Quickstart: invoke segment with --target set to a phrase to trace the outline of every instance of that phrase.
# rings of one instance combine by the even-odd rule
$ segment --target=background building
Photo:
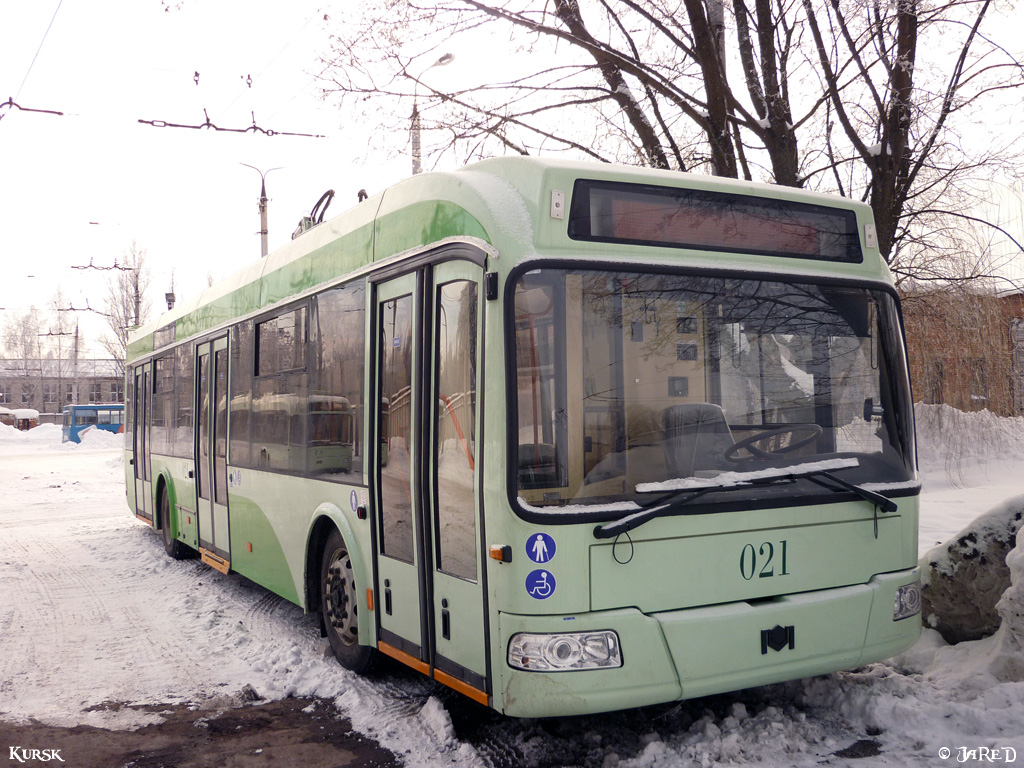
[[[903,308],[915,402],[946,404],[963,411],[988,410],[1001,416],[1024,416],[1024,293],[1017,292],[1001,295],[942,290],[907,292],[903,297]]]
[[[0,359],[0,405],[11,409],[30,408],[40,411],[40,423],[59,423],[64,406],[70,403],[95,403],[124,402],[124,380],[114,359],[105,359],[67,360],[45,359]]]

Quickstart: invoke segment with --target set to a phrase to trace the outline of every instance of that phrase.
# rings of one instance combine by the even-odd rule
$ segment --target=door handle
[[[447,599],[442,599],[441,623],[442,633],[442,637],[446,640],[450,640],[450,630],[451,626],[450,617],[450,613],[448,609],[448,603]]]

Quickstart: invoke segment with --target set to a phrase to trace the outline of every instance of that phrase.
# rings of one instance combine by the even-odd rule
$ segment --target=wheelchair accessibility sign
[[[542,600],[548,598],[555,592],[556,586],[555,578],[549,571],[542,569],[538,569],[529,573],[526,578],[525,585],[527,593],[535,599]]]

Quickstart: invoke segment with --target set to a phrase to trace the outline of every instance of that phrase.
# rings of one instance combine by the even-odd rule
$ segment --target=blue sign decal
[[[350,496],[350,505],[353,512],[357,511],[359,504],[359,498],[356,490],[352,490]]]
[[[553,559],[557,548],[556,543],[552,536],[545,533],[538,533],[529,535],[526,546],[526,554],[531,561],[541,564],[549,562]]]
[[[531,597],[540,600],[550,597],[556,591],[556,584],[554,576],[548,571],[542,569],[538,569],[531,572],[527,575],[525,583],[526,590]]]

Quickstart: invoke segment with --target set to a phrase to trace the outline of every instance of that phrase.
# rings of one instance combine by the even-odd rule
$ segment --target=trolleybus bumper
[[[899,589],[920,579],[916,569],[875,576],[869,583],[749,602],[741,602],[646,615],[632,608],[567,616],[523,616],[500,613],[499,628],[505,650],[516,633],[563,633],[614,630],[618,636],[623,665],[617,668],[546,672],[525,671],[502,664],[493,704],[507,715],[522,717],[560,716],[616,710],[708,695],[848,669],[896,655],[915,643],[921,632],[920,613],[895,621],[894,607]]]

